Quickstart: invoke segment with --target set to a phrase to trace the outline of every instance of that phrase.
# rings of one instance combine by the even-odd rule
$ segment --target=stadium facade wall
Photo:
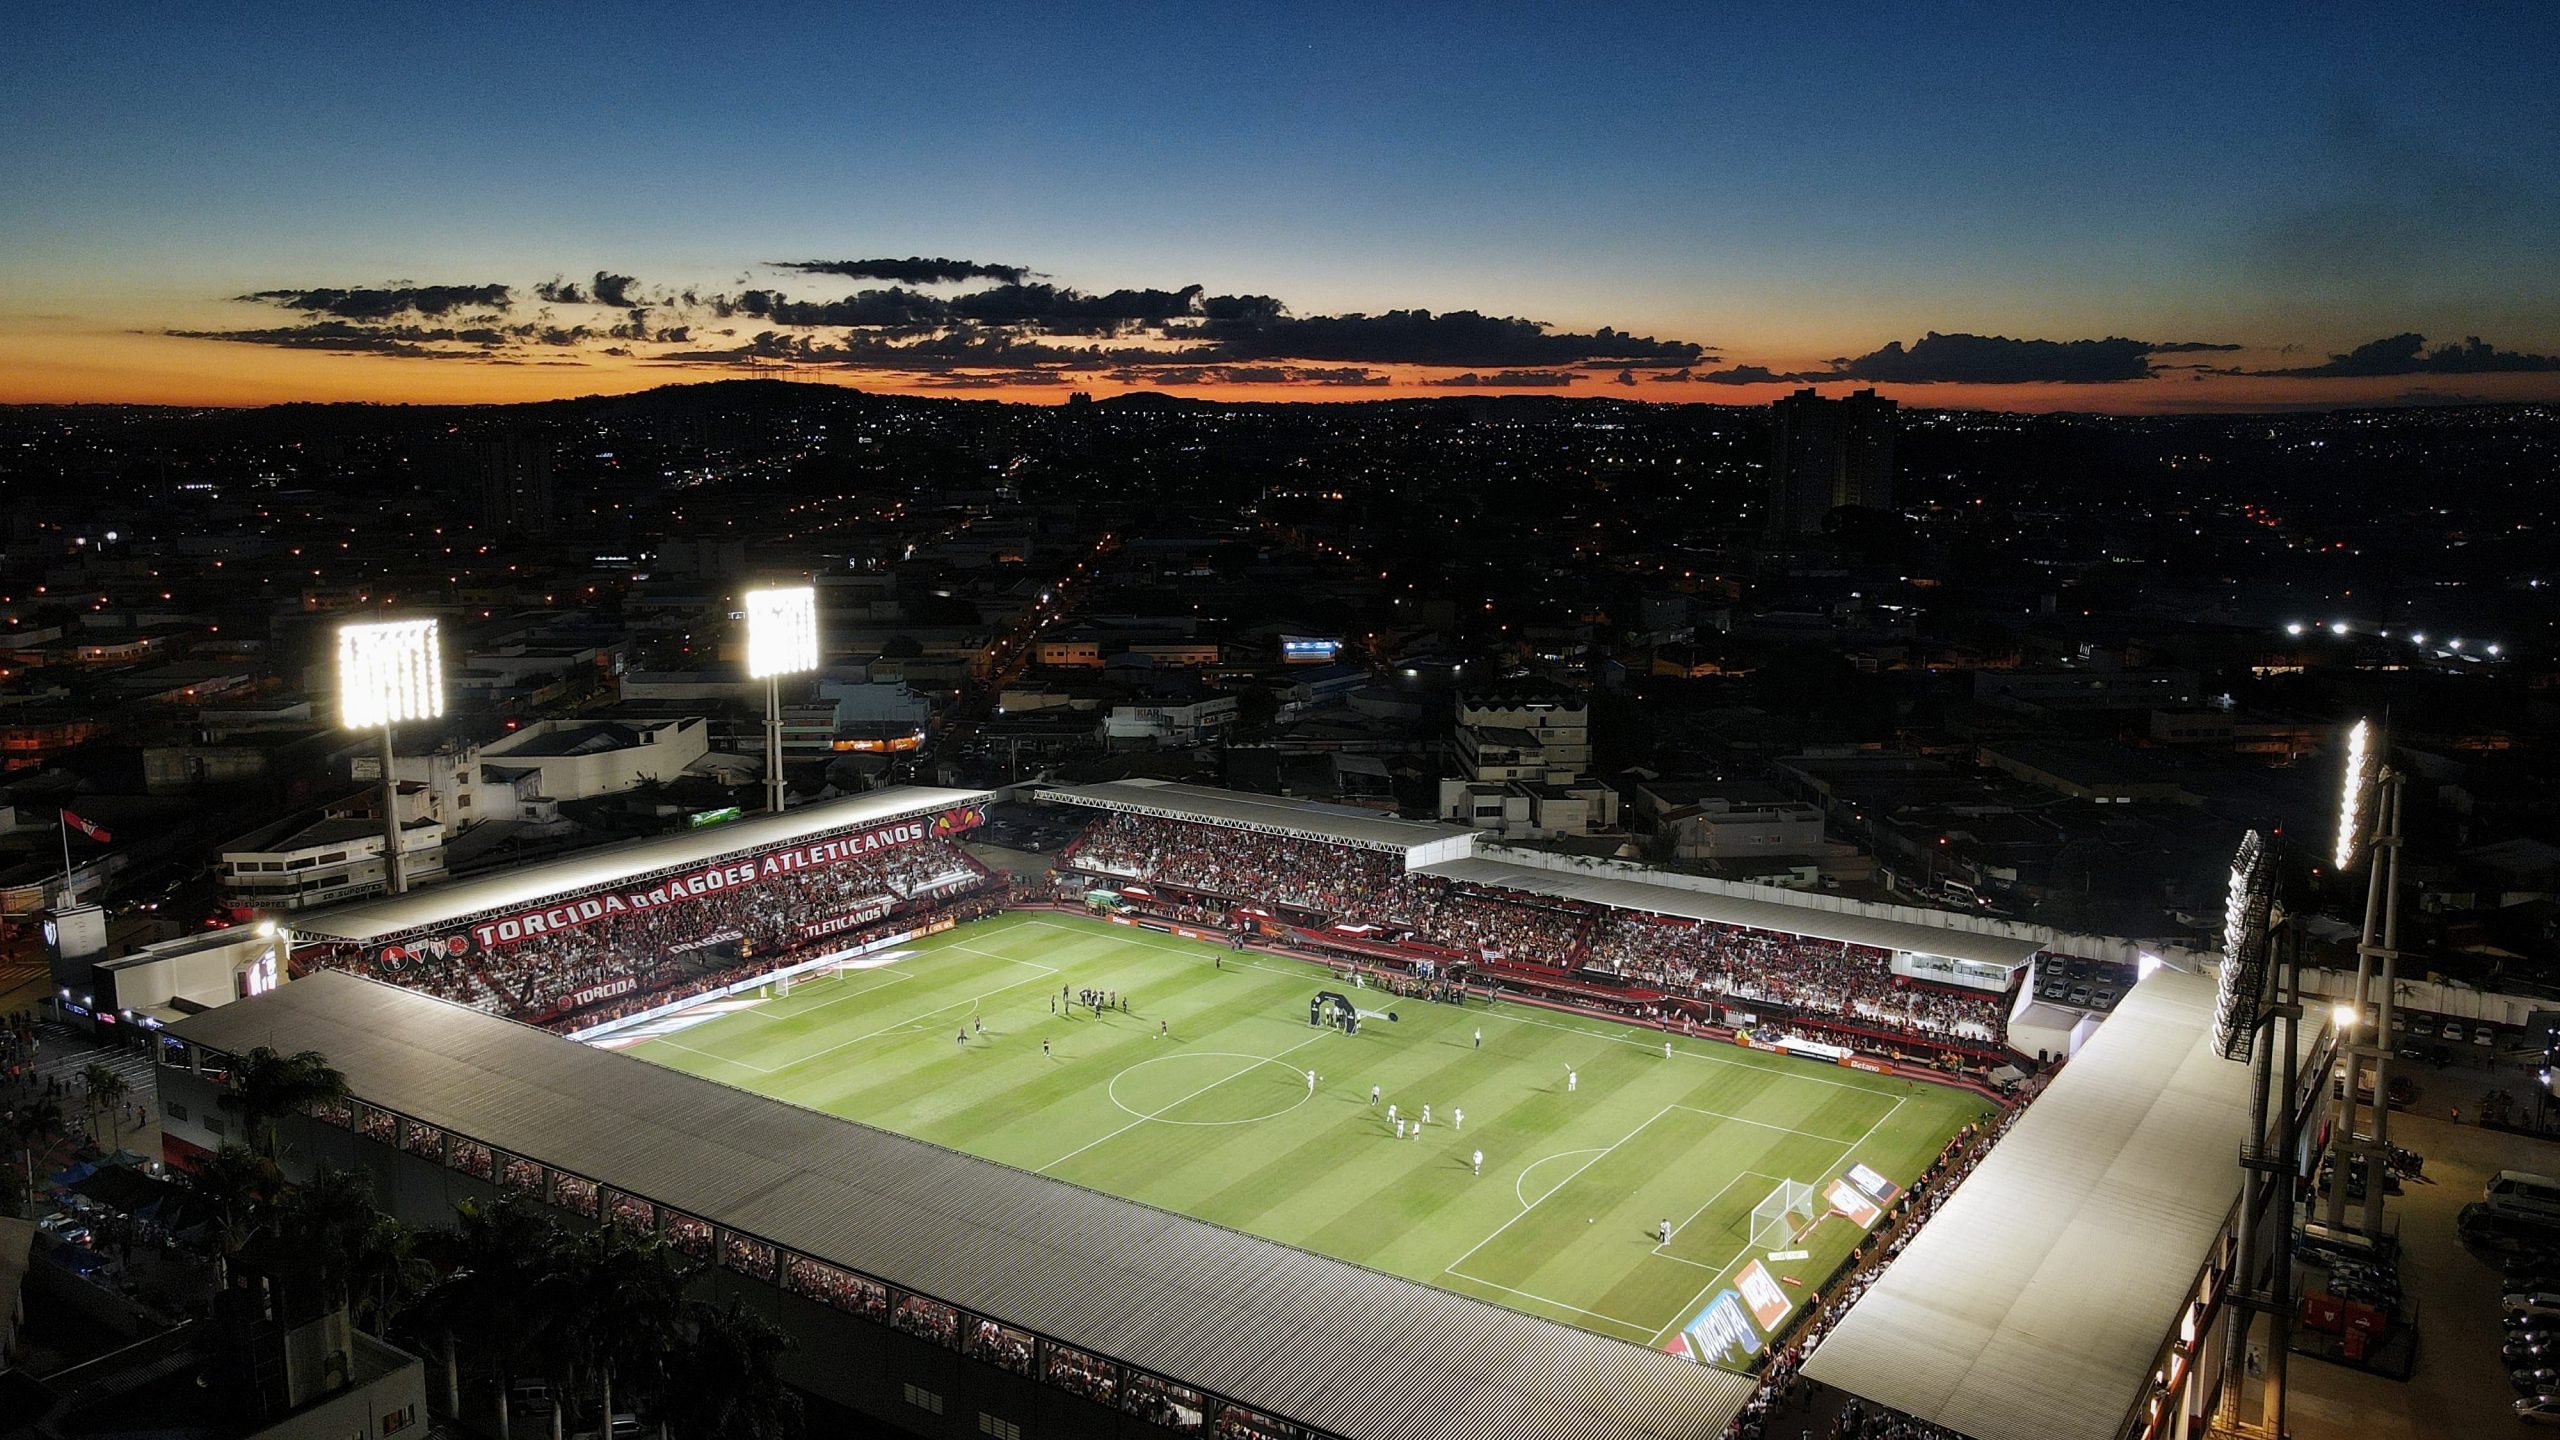
[[[1975,916],[1920,907],[1877,904],[1836,896],[1663,871],[1618,860],[1520,849],[1487,842],[1478,848],[1478,857],[1534,869],[1590,874],[1743,899],[2030,941],[2064,954],[2137,965],[2146,953],[2189,971],[2219,960],[2219,951],[2201,951],[2179,944],[2083,934],[1987,916]]]

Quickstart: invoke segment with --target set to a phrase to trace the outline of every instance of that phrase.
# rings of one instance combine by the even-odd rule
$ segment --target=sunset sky
[[[11,18],[0,68],[0,401],[514,400],[621,390],[758,371],[881,389],[1054,401],[1073,389],[1326,400],[1473,390],[1758,403],[1801,384],[1874,385],[1913,404],[2144,411],[2560,396],[2560,5],[1885,6],[1792,8],[1374,5],[973,7],[937,22],[920,7],[461,6],[43,6]]]

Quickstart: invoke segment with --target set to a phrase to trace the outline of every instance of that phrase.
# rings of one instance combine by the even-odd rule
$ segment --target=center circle
[[[1248,1124],[1277,1117],[1306,1103],[1311,1094],[1304,1082],[1305,1071],[1276,1059],[1237,1052],[1198,1052],[1156,1057],[1127,1067],[1112,1079],[1107,1090],[1114,1105],[1137,1118],[1162,1124],[1212,1127]],[[1176,1112],[1196,1113],[1214,1118],[1169,1118]]]

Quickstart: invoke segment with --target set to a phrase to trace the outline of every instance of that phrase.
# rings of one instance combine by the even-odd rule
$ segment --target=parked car
[[[2410,1029],[2416,1035],[2422,1037],[2432,1037],[2436,1032],[2436,1022],[2432,1016],[2420,1015],[2413,1020]]]
[[[2547,1291],[2512,1292],[2502,1297],[2501,1308],[2504,1315],[2510,1318],[2560,1319],[2560,1292]]]
[[[2447,1020],[2440,1029],[2440,1037],[2448,1043],[2459,1043],[2465,1039],[2466,1031],[2462,1022],[2458,1020]]]
[[[2560,1426],[2560,1396],[2545,1396],[2525,1397],[2514,1402],[2515,1411],[2520,1421],[2528,1425],[2549,1426]]]

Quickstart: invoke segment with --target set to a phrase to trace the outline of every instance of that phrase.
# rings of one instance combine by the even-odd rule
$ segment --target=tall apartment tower
[[[552,452],[547,442],[521,435],[512,434],[481,441],[477,447],[480,487],[480,520],[483,531],[494,536],[541,536],[549,533],[557,520],[552,473]]]
[[[1774,435],[1770,474],[1770,531],[1779,537],[1817,534],[1830,510],[1843,506],[1891,509],[1895,468],[1894,435],[1897,402],[1864,388],[1841,400],[1826,400],[1809,387],[1773,403]]]

